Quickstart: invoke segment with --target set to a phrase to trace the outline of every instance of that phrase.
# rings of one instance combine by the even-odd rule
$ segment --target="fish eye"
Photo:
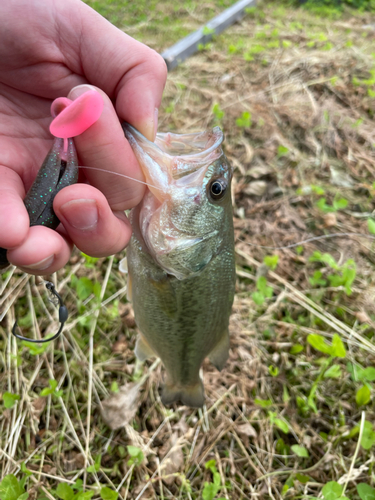
[[[211,197],[214,201],[219,200],[223,198],[226,192],[227,185],[225,181],[217,179],[213,180],[215,181],[212,181],[209,188]]]

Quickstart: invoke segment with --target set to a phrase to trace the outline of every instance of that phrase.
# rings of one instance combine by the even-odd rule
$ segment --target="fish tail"
[[[229,331],[225,330],[219,341],[211,352],[208,356],[212,364],[220,371],[223,369],[226,363],[229,356]]]
[[[204,389],[202,381],[200,379],[196,384],[188,386],[179,386],[166,382],[163,388],[161,399],[164,405],[169,405],[175,402],[182,402],[184,405],[195,408],[200,408],[203,406],[205,397],[204,394]]]

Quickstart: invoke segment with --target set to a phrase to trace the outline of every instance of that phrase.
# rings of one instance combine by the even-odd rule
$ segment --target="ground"
[[[0,306],[0,391],[5,405],[0,409],[0,460],[2,500],[19,499],[25,482],[30,499],[76,498],[131,499],[250,499],[375,498],[374,451],[375,312],[374,247],[375,100],[375,27],[371,14],[346,11],[321,10],[319,14],[293,6],[267,2],[249,10],[244,19],[201,48],[200,52],[169,74],[160,114],[159,130],[189,132],[219,124],[225,132],[225,152],[235,168],[233,194],[238,285],[230,324],[231,348],[227,366],[220,374],[208,361],[203,365],[207,405],[201,411],[177,406],[166,410],[158,393],[164,370],[158,360],[139,364],[134,357],[136,327],[130,304],[126,300],[126,277],[117,270],[122,254],[106,259],[92,259],[75,251],[69,265],[54,278],[71,314],[63,338],[46,347],[21,344],[9,335],[16,313],[24,333],[33,336],[56,330],[55,310],[46,301],[42,284],[16,270],[2,275]],[[132,2],[88,2],[122,29],[160,52],[223,10],[232,2]],[[8,487],[15,480],[12,497]]]

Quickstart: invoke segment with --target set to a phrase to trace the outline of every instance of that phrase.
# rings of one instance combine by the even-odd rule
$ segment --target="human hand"
[[[31,274],[50,274],[65,265],[69,258],[73,242],[82,251],[93,256],[107,256],[122,250],[130,239],[131,229],[123,211],[138,204],[144,193],[144,185],[109,173],[120,173],[144,182],[141,171],[121,128],[119,118],[130,123],[152,141],[155,137],[157,125],[157,110],[160,104],[167,73],[165,63],[157,53],[123,33],[79,0],[6,0],[0,3],[0,17],[3,21],[0,39],[0,247],[8,248],[8,260]],[[108,172],[84,169],[85,176],[89,183],[80,183],[63,189],[55,198],[54,209],[62,224],[56,231],[40,226],[29,227],[29,218],[22,201],[52,143],[48,129],[50,121],[50,105],[55,98],[65,96],[73,100],[92,87],[86,85],[95,85],[104,98],[104,108],[100,119],[83,134],[74,139],[81,165],[103,169]]]

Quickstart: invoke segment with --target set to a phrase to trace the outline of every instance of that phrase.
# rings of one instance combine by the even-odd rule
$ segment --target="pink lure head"
[[[98,120],[102,112],[104,104],[102,96],[93,89],[83,94],[73,101],[67,98],[59,98],[53,101],[51,108],[51,113],[54,118],[50,125],[50,131],[53,136],[66,139],[77,136],[85,131]]]

